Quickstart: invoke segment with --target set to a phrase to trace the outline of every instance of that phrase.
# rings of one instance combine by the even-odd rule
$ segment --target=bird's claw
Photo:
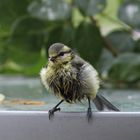
[[[59,108],[54,108],[50,110],[49,110],[48,114],[49,112],[49,120],[53,118],[54,116],[54,112],[62,110]]]
[[[92,119],[92,109],[90,108],[88,108],[87,113],[87,117],[89,123]]]

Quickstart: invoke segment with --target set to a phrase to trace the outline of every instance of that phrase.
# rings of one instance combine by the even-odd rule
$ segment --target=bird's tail
[[[110,110],[117,111],[121,111],[119,109],[112,104],[105,98],[101,95],[96,95],[96,97],[93,101],[97,109],[101,111],[104,110],[105,107],[109,109]]]

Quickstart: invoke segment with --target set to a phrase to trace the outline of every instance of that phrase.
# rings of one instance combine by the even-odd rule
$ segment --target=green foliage
[[[107,39],[113,46],[114,47],[120,52],[129,52],[133,51],[135,46],[135,42],[133,38],[132,37],[131,33],[127,31],[123,30],[118,30],[116,31],[111,32],[106,38],[107,38]]]
[[[111,67],[109,71],[109,76],[112,81],[128,82],[138,82],[136,81],[140,80],[140,55],[132,53],[125,53],[121,55],[117,58],[116,58]]]
[[[140,39],[136,41],[135,44],[134,52],[139,53],[140,53]]]
[[[74,46],[78,51],[83,58],[88,61],[95,66],[96,65],[97,65],[99,59],[102,51],[103,45],[103,43],[101,35],[99,30],[97,26],[93,25],[91,24],[93,23],[82,22],[78,27],[76,30],[75,37]]]
[[[29,0],[20,1],[18,0],[1,0],[0,3],[0,31],[1,33],[10,32],[11,24],[19,17],[23,15],[26,15],[27,14],[27,10],[26,9],[29,3]]]
[[[0,47],[0,65],[4,64],[6,60],[6,48],[2,47]],[[4,42],[6,41],[4,39],[0,39],[0,46],[5,46]]]
[[[48,47],[52,44],[56,42],[63,42],[65,44],[69,44],[69,46],[73,46],[73,39],[74,31],[74,27],[69,24],[64,24],[62,27],[62,24],[63,23],[59,24],[53,28],[52,29],[49,34],[48,37],[47,46],[46,44],[47,48],[46,46],[46,52],[48,51]]]
[[[63,0],[48,0],[44,1],[38,1],[40,2],[34,1],[29,5],[28,10],[30,14],[34,17],[44,20],[56,21],[57,20],[65,20],[70,18],[71,14],[71,6]]]
[[[8,49],[9,51],[9,56],[12,60],[21,65],[22,64],[32,64],[37,61],[40,56],[41,55],[37,52],[40,52],[42,47],[43,47],[44,41],[44,30],[46,26],[46,24],[42,21],[29,17],[23,17],[14,22],[12,29],[10,40],[9,38],[8,42],[10,45]],[[12,55],[15,54],[17,55]]]
[[[104,9],[106,5],[106,0],[75,0],[75,4],[81,12],[83,15],[88,16],[93,16],[97,14],[98,13],[102,12]]]
[[[140,17],[139,19],[140,11],[140,1],[138,0],[132,0],[134,1],[130,0],[128,0],[125,2],[120,6],[118,14],[120,19],[126,23],[127,24],[133,27],[134,28],[138,28],[139,30],[140,26]]]
[[[39,71],[44,64],[45,66],[48,47],[55,42],[61,42],[71,47],[100,71],[101,77],[105,73],[108,81],[114,81],[114,83],[125,82],[123,83],[136,82],[140,80],[140,60],[139,56],[140,50],[140,40],[139,36],[133,36],[136,29],[140,29],[140,0],[121,0],[117,1],[117,7],[114,8],[115,0],[112,4],[112,0],[26,0],[22,1],[16,0],[1,0],[0,3],[0,67],[0,73],[8,73],[32,75],[38,75]],[[109,34],[101,32],[107,29],[103,26],[108,24]],[[110,25],[120,27],[110,31]]]

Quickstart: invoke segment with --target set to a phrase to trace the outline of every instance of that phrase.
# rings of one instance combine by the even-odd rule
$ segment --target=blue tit
[[[88,100],[88,104],[87,115],[88,120],[91,120],[92,116],[91,103],[90,101],[93,101],[98,110],[103,110],[105,106],[106,107],[111,110],[118,111],[120,110],[112,104],[106,99],[101,95],[97,94],[98,90],[99,90],[100,82],[99,78],[98,73],[94,67],[86,61],[84,60],[78,55],[69,47],[61,43],[56,43],[51,45],[48,51],[49,58],[48,60],[48,64],[44,67],[41,70],[40,74],[41,80],[43,84],[47,89],[49,91],[55,95],[61,98],[61,101],[54,107],[49,111],[49,118],[53,118],[52,117],[56,111],[60,110],[59,105],[64,101],[68,102],[69,103],[74,103],[79,102],[82,100],[86,99]]]

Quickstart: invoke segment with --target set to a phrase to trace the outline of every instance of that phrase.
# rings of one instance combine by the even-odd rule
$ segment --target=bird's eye
[[[60,56],[64,56],[65,53],[64,52],[60,52],[59,55]]]

